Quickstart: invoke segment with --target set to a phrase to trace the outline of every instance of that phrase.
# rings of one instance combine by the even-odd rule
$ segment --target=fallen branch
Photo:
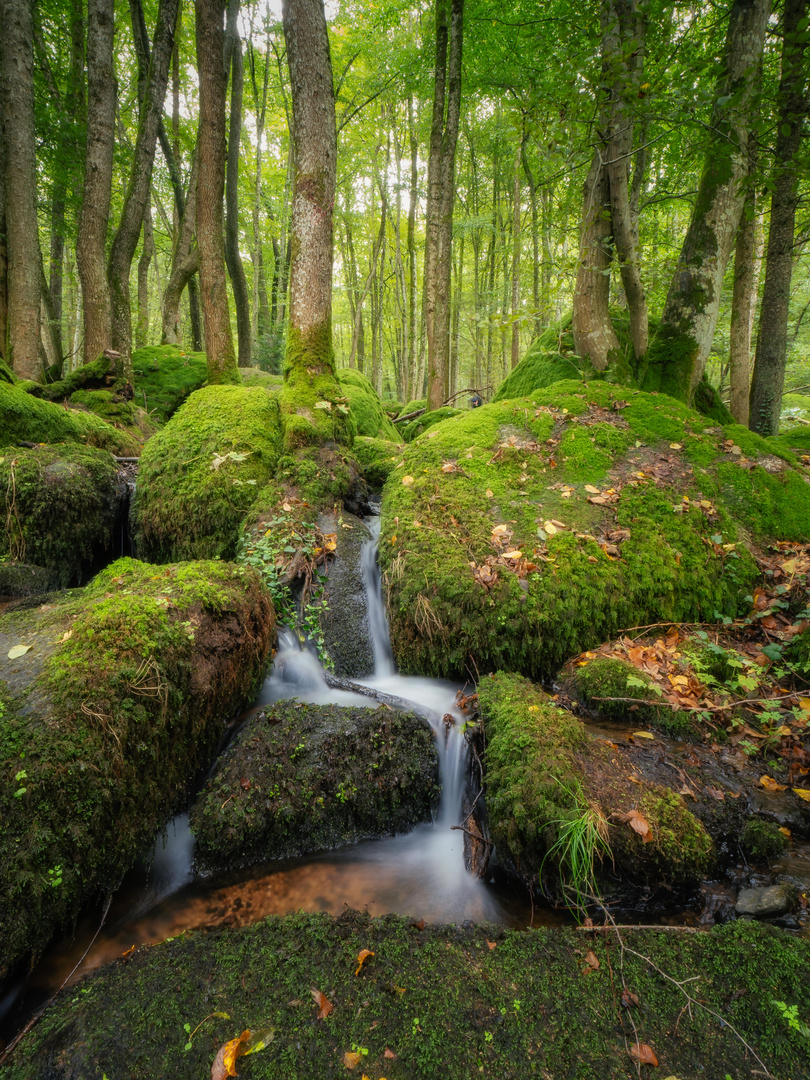
[[[399,711],[411,712],[433,723],[441,719],[440,714],[423,706],[404,698],[386,693],[325,671],[324,680],[329,687],[359,694],[370,698]]]
[[[455,825],[450,827],[453,831],[461,831],[475,840],[485,844],[491,847],[495,846],[492,841],[460,825]]]

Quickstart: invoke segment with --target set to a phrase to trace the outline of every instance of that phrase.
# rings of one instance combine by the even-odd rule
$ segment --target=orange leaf
[[[350,1070],[353,1070],[361,1060],[361,1054],[354,1052],[348,1051],[343,1054],[343,1063],[346,1068]]]
[[[358,976],[366,959],[375,955],[376,954],[372,951],[363,948],[357,956],[358,965],[355,971],[355,976]]]
[[[240,1036],[228,1042],[221,1047],[213,1063],[211,1075],[211,1080],[225,1080],[229,1077],[234,1077],[238,1075],[235,1066],[236,1059],[244,1054],[248,1040],[251,1034],[250,1029],[246,1029]]]
[[[628,823],[634,831],[640,835],[645,843],[653,842],[654,837],[651,828],[645,817],[636,810],[632,810],[626,813],[621,813],[613,815],[619,820]],[[635,780],[636,778],[631,776],[630,779]]]
[[[385,1059],[397,1060],[397,1055],[392,1051],[386,1047],[383,1055]]]
[[[658,1066],[658,1059],[651,1047],[648,1044],[636,1042],[630,1048],[630,1053],[633,1058],[641,1064],[648,1064],[654,1066]]]
[[[780,784],[773,778],[767,775],[762,775],[759,779],[759,783],[767,790],[773,792],[779,792],[787,790],[787,785]]]
[[[317,1019],[322,1020],[326,1018],[335,1009],[333,1005],[320,990],[313,988],[311,990],[312,997],[319,1008]]]
[[[497,943],[486,939],[486,942],[488,947],[490,951],[494,950],[497,946]]]

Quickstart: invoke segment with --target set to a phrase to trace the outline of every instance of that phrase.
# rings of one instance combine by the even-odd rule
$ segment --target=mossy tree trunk
[[[145,51],[138,57],[143,91],[139,93],[140,103],[138,128],[120,221],[111,245],[107,269],[111,298],[113,348],[120,353],[117,373],[132,383],[132,304],[130,290],[130,273],[150,194],[152,171],[168,80],[179,0],[160,0],[151,57]],[[140,0],[130,0],[134,38],[142,44]],[[145,79],[142,74],[143,62],[148,64]]]
[[[435,0],[436,33],[436,60],[433,109],[428,167],[424,285],[427,346],[427,409],[440,408],[447,396],[449,371],[452,220],[454,201],[455,152],[458,134],[461,97],[463,23],[464,0]]]
[[[283,0],[283,22],[292,99],[292,127],[295,163],[292,204],[292,243],[290,273],[290,304],[284,378],[280,401],[286,448],[291,449],[332,440],[348,442],[349,436],[339,385],[336,380],[332,336],[332,249],[337,145],[331,60],[322,0]]]
[[[750,398],[750,428],[763,436],[778,433],[787,351],[787,329],[794,250],[795,219],[798,200],[799,164],[798,160],[808,108],[805,54],[807,46],[807,0],[786,0],[783,19],[782,68],[779,91],[779,113],[764,286]]]
[[[225,206],[225,251],[226,263],[233,291],[237,322],[238,367],[250,367],[252,360],[252,333],[247,281],[239,249],[238,190],[242,108],[243,102],[244,68],[242,46],[237,27],[239,0],[229,0],[226,32],[226,67],[230,65],[231,79],[231,93],[228,137]]]
[[[33,51],[33,0],[0,0],[0,24],[2,28],[2,50],[0,54],[0,93],[3,99],[3,134],[8,261],[7,272],[7,337],[5,347],[6,358],[19,378],[38,379],[41,373],[40,348],[40,256],[36,200],[36,148],[34,114]]]
[[[189,286],[189,301],[192,297],[190,286],[193,276],[199,269],[199,257],[197,248],[193,245],[196,209],[198,171],[198,157],[195,149],[192,161],[187,194],[179,224],[178,239],[174,249],[171,271],[163,296],[162,344],[180,344],[179,326],[180,318],[180,303],[184,289]]]
[[[750,184],[735,244],[734,278],[729,343],[730,397],[730,410],[737,423],[748,425],[749,407],[749,393],[751,370],[751,348],[754,318],[756,312],[757,290],[761,260],[762,220],[754,186]]]
[[[199,0],[195,5],[196,49],[200,87],[199,94],[198,178],[196,214],[205,344],[209,383],[231,383],[240,381],[231,332],[225,267],[223,202],[225,183],[226,138],[225,133],[225,109],[227,76],[224,59],[224,0]]]
[[[745,196],[744,183],[749,167],[748,146],[751,101],[755,91],[771,0],[735,0],[730,12],[723,63],[716,90],[709,142],[691,220],[667,297],[659,329],[649,348],[646,360],[638,372],[642,389],[659,390],[690,403],[703,374],[717,322],[723,278],[736,237]]]
[[[609,179],[602,161],[601,149],[597,147],[585,182],[583,216],[580,238],[580,250],[573,304],[573,318],[572,325],[575,349],[579,354],[588,358],[595,369],[601,371],[607,367],[611,353],[618,352],[619,344],[609,313],[609,273],[611,258],[609,239],[611,233]]]

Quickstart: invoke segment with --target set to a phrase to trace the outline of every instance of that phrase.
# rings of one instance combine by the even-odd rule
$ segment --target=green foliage
[[[0,446],[10,446],[19,442],[50,443],[75,442],[107,450],[116,455],[125,456],[138,455],[139,443],[128,433],[117,429],[91,413],[74,409],[66,409],[63,405],[34,398],[23,389],[20,383],[11,384],[0,380]]]
[[[45,568],[49,585],[53,588],[79,584],[88,571],[112,546],[121,505],[116,464],[108,452],[75,444],[66,443],[58,446],[41,446],[0,454],[0,518],[8,524],[0,535],[0,557]]]
[[[610,657],[598,657],[572,669],[566,677],[565,684],[582,703],[607,719],[619,722],[628,720],[631,714],[635,724],[646,724],[677,737],[684,737],[695,733],[695,721],[690,713],[674,710],[667,704],[656,704],[662,693],[647,674],[630,663]],[[636,704],[633,714],[629,713],[628,697]],[[639,698],[650,704],[638,704]]]
[[[157,562],[181,558],[230,558],[235,552],[241,524],[263,487],[273,478],[280,451],[279,411],[275,396],[260,387],[219,386],[204,388],[193,393],[168,424],[147,443],[141,459],[138,483],[132,506],[132,526],[140,554]]]

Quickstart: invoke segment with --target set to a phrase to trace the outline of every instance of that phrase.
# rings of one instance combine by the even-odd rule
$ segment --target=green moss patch
[[[794,428],[807,428],[810,433],[810,396],[803,394],[788,393],[783,395],[781,405],[780,430],[786,434]]]
[[[3,1074],[11,1080],[37,1080],[56,1075],[115,1077],[163,1075],[192,1080],[208,1074],[219,1047],[247,1028],[273,1027],[275,1037],[265,1050],[236,1063],[245,1080],[311,1080],[357,1074],[401,1080],[483,1076],[522,1080],[531,1075],[588,1080],[633,1080],[639,1075],[628,1048],[638,1041],[653,1047],[661,1075],[747,1078],[759,1066],[740,1036],[776,1076],[800,1080],[808,1078],[806,1038],[788,1025],[774,1000],[793,1006],[807,1023],[810,995],[806,974],[810,944],[751,922],[730,924],[702,934],[625,931],[626,953],[621,954],[616,937],[546,929],[523,933],[484,926],[417,928],[410,919],[391,916],[377,918],[351,911],[338,918],[303,913],[264,921],[245,929],[184,936],[116,962],[67,991],[19,1047]],[[324,992],[335,1011],[319,1022],[311,989]],[[342,1057],[354,1046],[362,1061],[349,1075]],[[592,949],[600,968],[583,978],[584,955]],[[640,1003],[630,1011],[621,1004],[623,982]],[[361,949],[373,951],[358,977],[354,973]],[[700,1003],[689,1008],[678,982],[689,988]]]
[[[165,423],[189,395],[204,386],[207,380],[207,360],[205,354],[186,351],[172,345],[163,345],[143,348],[133,352],[132,360],[135,383],[135,403],[157,417],[159,422]]]
[[[129,432],[117,429],[92,413],[79,409],[66,409],[62,404],[38,399],[25,392],[20,383],[10,384],[0,380],[0,446],[8,446],[22,442],[45,443],[75,442],[107,450],[119,456],[134,456],[140,452],[140,442]]]
[[[396,462],[400,460],[401,446],[400,442],[392,442],[379,438],[370,438],[358,436],[353,446],[353,451],[368,484],[373,487],[381,487],[395,466]]]
[[[343,369],[337,372],[338,381],[349,402],[352,416],[355,422],[357,435],[399,442],[400,434],[387,415],[377,394],[370,380],[360,372],[354,369]]]
[[[567,658],[614,636],[619,629],[664,621],[695,622],[735,616],[746,609],[758,575],[751,547],[772,539],[804,540],[810,537],[810,488],[794,457],[744,429],[718,427],[683,404],[663,395],[629,391],[622,397],[608,383],[563,382],[525,398],[496,402],[438,424],[404,449],[385,485],[380,558],[389,589],[392,644],[402,670],[457,676],[473,665],[480,671],[508,668],[545,678]]]
[[[308,705],[284,701],[269,707],[250,719],[223,757],[190,814],[190,824],[197,838],[196,858],[203,867],[227,867],[254,861],[295,856],[363,839],[400,832],[430,818],[431,806],[439,800],[438,763],[432,730],[424,719],[383,708],[371,709]]]
[[[438,409],[427,412],[404,425],[398,425],[402,429],[402,437],[405,442],[411,442],[430,429],[443,421],[460,415],[462,411],[450,406],[444,406]]]
[[[615,870],[637,881],[640,875],[652,883],[683,883],[700,877],[713,860],[713,844],[703,826],[687,808],[682,797],[657,784],[630,775],[608,745],[589,736],[580,720],[555,706],[542,690],[518,676],[501,673],[481,680],[478,690],[486,740],[485,782],[488,822],[498,855],[531,886],[538,887],[542,874],[551,879],[554,873],[577,892],[587,885],[589,875]],[[590,829],[586,857],[594,869],[583,873],[580,858],[570,850],[565,838],[587,821]],[[632,814],[640,814],[648,828],[646,835],[631,826]],[[611,850],[609,859],[594,835],[595,828]]]
[[[260,387],[218,386],[197,390],[162,430],[148,442],[141,459],[137,487],[132,506],[132,524],[139,555],[157,562],[186,558],[230,558],[235,553],[240,527],[262,487],[272,479],[280,452],[279,412],[275,397]]]
[[[90,900],[112,891],[167,818],[183,804],[191,778],[214,756],[228,719],[249,701],[263,675],[273,628],[272,606],[255,572],[223,563],[199,563],[157,567],[125,559],[112,564],[83,589],[63,594],[47,604],[0,615],[0,690],[4,710],[0,723],[0,817],[0,859],[12,872],[4,874],[0,891],[0,955],[5,973],[21,958],[40,952],[56,928],[69,923]],[[17,644],[31,647],[15,660],[7,655]]]
[[[47,570],[47,584],[52,588],[78,584],[94,564],[100,564],[112,548],[121,507],[117,468],[113,457],[105,451],[69,443],[0,452],[0,517],[8,525],[0,534],[0,559],[31,563]]]

